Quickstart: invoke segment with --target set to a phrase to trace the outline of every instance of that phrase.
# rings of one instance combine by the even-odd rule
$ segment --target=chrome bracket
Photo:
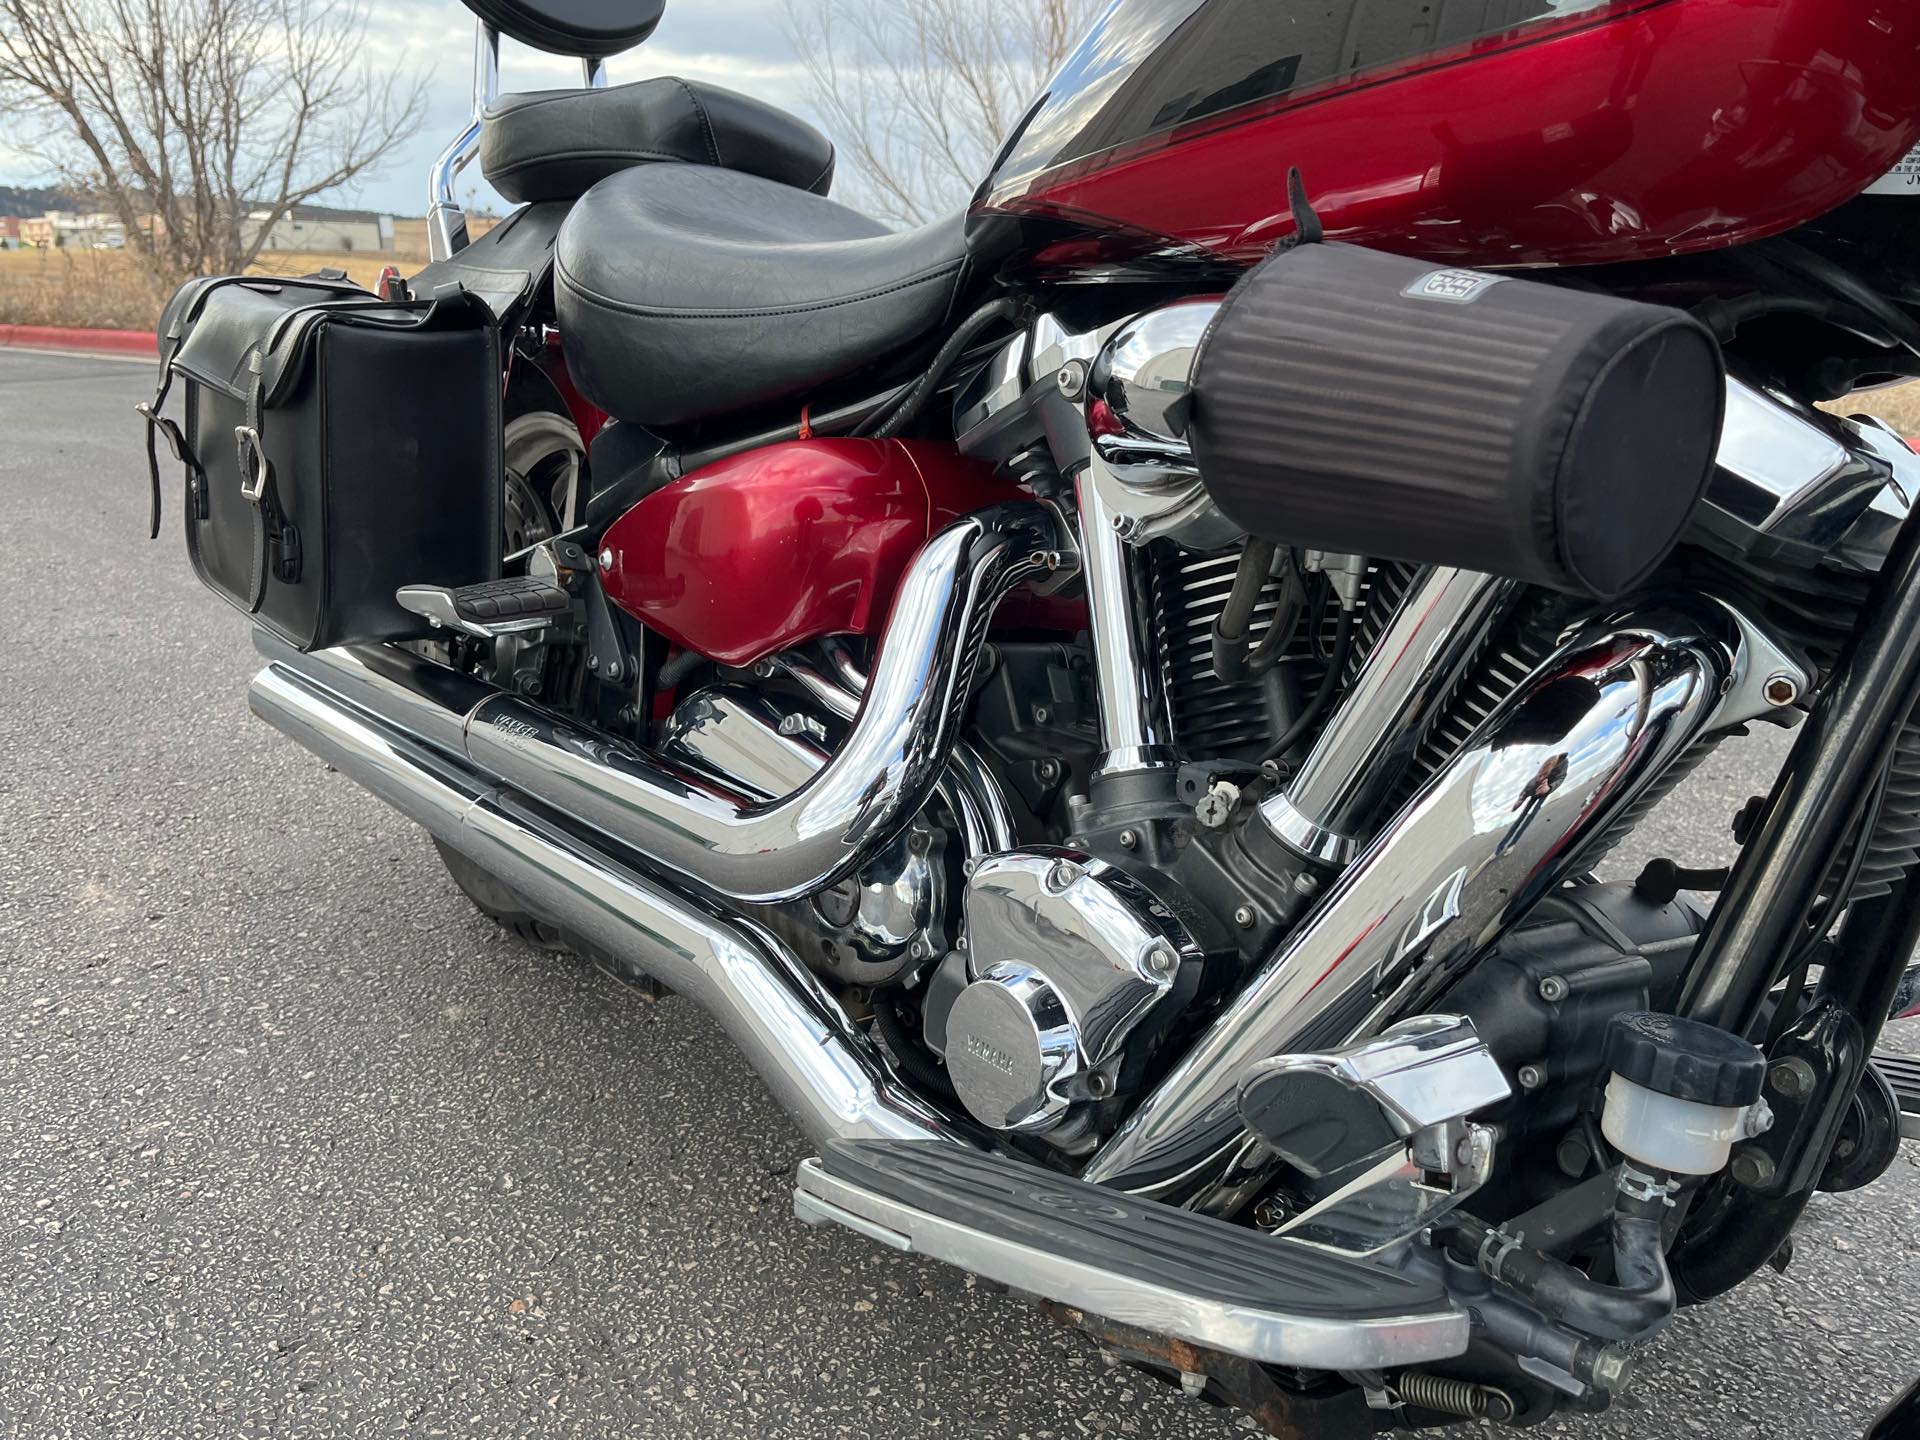
[[[1445,1215],[1482,1187],[1490,1176],[1496,1136],[1493,1126],[1453,1119],[1418,1131],[1404,1146],[1391,1149],[1329,1195],[1277,1229],[1277,1234],[1319,1247],[1359,1256],[1373,1255],[1409,1239]]]

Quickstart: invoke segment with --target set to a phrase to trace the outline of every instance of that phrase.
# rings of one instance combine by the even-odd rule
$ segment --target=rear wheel
[[[575,524],[582,505],[585,449],[577,427],[554,397],[523,387],[518,395],[510,396],[503,436],[506,482],[503,510],[503,554],[509,557]],[[462,854],[435,839],[435,846],[451,878],[481,912],[524,941],[548,951],[563,952],[573,949],[558,930],[532,914],[512,889]]]
[[[557,929],[532,914],[512,889],[464,855],[435,838],[433,843],[451,878],[479,910],[503,928],[529,944],[552,952],[567,952],[573,949]]]

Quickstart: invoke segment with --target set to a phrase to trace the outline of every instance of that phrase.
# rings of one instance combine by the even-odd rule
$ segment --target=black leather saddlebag
[[[1681,311],[1503,275],[1455,269],[1344,245],[1308,244],[1276,255],[1250,272],[1228,293],[1195,356],[1189,434],[1203,482],[1223,513],[1255,535],[1300,547],[1479,570],[1585,596],[1612,598],[1643,582],[1673,547],[1711,472],[1724,406],[1723,364],[1712,334]]]
[[[496,577],[502,541],[501,365],[498,333],[486,308],[466,293],[429,301],[391,303],[343,283],[244,276],[192,280],[171,299],[160,324],[161,374],[155,401],[140,407],[148,419],[154,534],[158,534],[161,489],[154,439],[164,438],[185,467],[184,527],[190,558],[203,583],[301,650],[430,634],[428,622],[396,605],[395,590],[411,583],[461,586]],[[185,390],[183,427],[159,412],[176,378]]]

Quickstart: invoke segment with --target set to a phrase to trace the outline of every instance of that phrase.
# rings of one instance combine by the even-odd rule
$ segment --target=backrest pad
[[[463,0],[467,7],[502,34],[535,48],[564,55],[598,58],[614,55],[638,45],[650,36],[661,18],[666,0]]]

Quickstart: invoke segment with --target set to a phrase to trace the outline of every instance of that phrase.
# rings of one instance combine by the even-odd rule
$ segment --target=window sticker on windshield
[[[1866,194],[1920,195],[1920,144],[1902,158],[1893,169],[1867,188]]]

